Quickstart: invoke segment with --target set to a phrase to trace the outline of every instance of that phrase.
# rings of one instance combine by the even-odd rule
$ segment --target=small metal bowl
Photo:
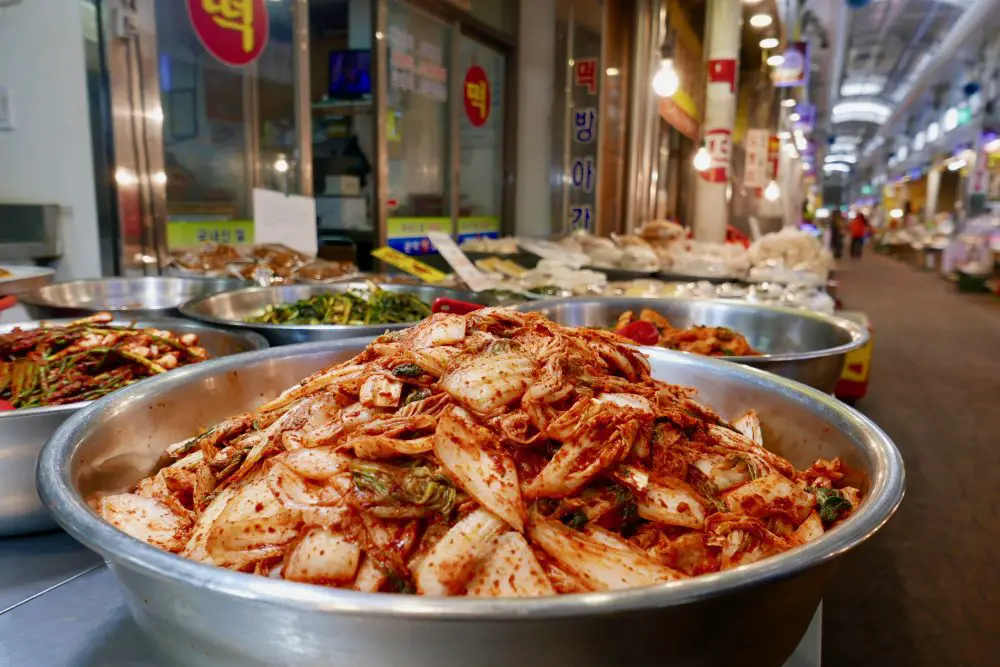
[[[248,282],[233,278],[191,278],[155,276],[136,278],[107,278],[80,280],[52,284],[18,295],[18,299],[25,307],[30,316],[36,319],[86,316],[97,312],[108,311],[127,317],[145,319],[176,316],[180,305],[193,298],[246,286]]]
[[[697,325],[729,328],[745,336],[752,347],[763,353],[758,356],[741,356],[721,357],[727,361],[752,366],[798,381],[831,394],[842,373],[847,353],[864,346],[869,337],[867,330],[848,320],[802,310],[720,299],[666,298],[578,298],[580,299],[538,301],[515,305],[516,310],[541,313],[559,324],[570,326],[613,327],[619,315],[630,310],[637,314],[646,307],[666,317],[673,326],[684,328]]]
[[[55,524],[38,497],[34,482],[34,471],[37,457],[42,447],[60,425],[91,402],[81,402],[60,406],[33,408],[0,412],[0,458],[4,462],[0,467],[0,537],[24,534],[54,528]],[[220,357],[267,348],[268,344],[264,338],[252,332],[239,332],[227,331],[179,319],[159,319],[135,323],[139,328],[152,327],[179,333],[196,333],[199,337],[199,345],[205,348],[212,357]],[[17,328],[36,329],[41,323],[33,322],[0,325],[0,334],[8,333]],[[46,324],[67,324],[73,320],[56,320]]]
[[[734,569],[651,587],[530,599],[476,599],[364,593],[279,580],[222,569],[165,552],[122,533],[96,515],[86,501],[95,494],[122,492],[153,471],[165,447],[196,434],[201,428],[266,401],[313,372],[361,352],[368,340],[346,340],[275,348],[236,359],[210,361],[126,388],[92,405],[63,426],[43,450],[37,469],[40,492],[62,526],[74,537],[107,559],[137,622],[173,663],[193,667],[236,667],[353,665],[357,667],[466,667],[488,665],[604,667],[608,665],[708,667],[722,665],[780,665],[789,657],[809,623],[841,557],[873,535],[891,516],[903,498],[904,472],[901,456],[889,438],[867,418],[829,396],[774,375],[704,357],[646,347],[655,378],[698,388],[700,399],[729,419],[753,407],[761,417],[767,445],[803,469],[819,457],[842,457],[856,475],[865,498],[856,511],[840,525],[804,546]]]
[[[295,285],[247,288],[195,299],[181,306],[180,311],[184,316],[213,325],[254,331],[264,336],[273,346],[315,341],[336,340],[355,337],[373,337],[390,330],[403,329],[412,326],[414,322],[394,324],[350,325],[314,325],[270,324],[245,321],[249,318],[260,315],[268,306],[291,303],[318,295],[368,289],[370,283],[356,281],[334,283],[323,285]],[[379,288],[392,292],[413,294],[430,306],[439,297],[493,306],[497,301],[493,297],[467,292],[423,285],[377,284]]]

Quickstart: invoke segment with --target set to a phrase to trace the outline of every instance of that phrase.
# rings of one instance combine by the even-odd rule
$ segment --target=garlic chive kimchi
[[[694,400],[695,390],[653,379],[647,357],[612,332],[562,327],[539,315],[487,308],[467,315],[437,314],[408,330],[384,334],[353,359],[318,372],[252,412],[233,416],[191,439],[168,447],[173,462],[139,483],[133,492],[94,499],[105,520],[147,543],[203,563],[276,578],[363,591],[449,596],[538,596],[647,586],[737,567],[806,544],[846,518],[860,502],[859,490],[847,486],[842,462],[819,460],[804,472],[763,446],[760,423],[753,411],[730,423]]]

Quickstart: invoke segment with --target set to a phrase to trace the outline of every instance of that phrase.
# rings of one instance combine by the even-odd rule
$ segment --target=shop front
[[[284,241],[307,253],[360,259],[382,244],[414,255],[428,251],[427,231],[445,231],[457,238],[498,236],[512,215],[510,123],[517,93],[510,80],[516,37],[516,4],[484,2],[406,2],[394,0],[304,0],[225,2],[194,0],[173,3],[112,0],[100,6],[103,87],[90,97],[109,144],[113,220],[103,231],[104,265],[114,273],[165,273],[178,251],[210,243],[241,245]],[[106,97],[111,113],[100,113]]]

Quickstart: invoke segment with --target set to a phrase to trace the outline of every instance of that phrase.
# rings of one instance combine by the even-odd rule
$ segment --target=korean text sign
[[[222,63],[235,67],[245,66],[257,60],[266,46],[269,36],[269,17],[265,0],[187,0],[187,9],[192,26],[204,48]]]

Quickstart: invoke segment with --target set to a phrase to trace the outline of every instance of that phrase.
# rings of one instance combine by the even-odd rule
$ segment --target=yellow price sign
[[[395,267],[428,283],[437,283],[442,281],[446,278],[446,274],[401,252],[389,247],[382,247],[374,250],[371,255]]]

